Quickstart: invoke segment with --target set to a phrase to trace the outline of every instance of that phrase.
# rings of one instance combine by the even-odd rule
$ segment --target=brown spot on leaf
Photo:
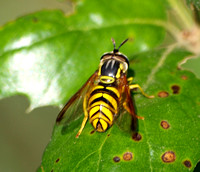
[[[134,155],[130,152],[126,152],[125,154],[124,152],[123,158],[125,161],[129,161],[132,160],[133,156]]]
[[[162,161],[166,163],[170,163],[175,161],[176,157],[174,152],[172,151],[167,151],[169,152],[165,152],[162,156]]]
[[[161,121],[161,127],[164,129],[168,129],[170,126],[168,122],[166,121]]]
[[[178,94],[180,90],[180,86],[176,85],[172,85],[171,88],[173,90],[173,94]]]
[[[109,137],[110,135],[111,134],[106,135]]]
[[[181,79],[186,80],[189,78],[185,75],[183,75],[182,74]]]
[[[93,130],[89,133],[92,134],[96,131],[94,130]]]
[[[116,156],[113,158],[114,163],[115,162],[119,162],[120,161],[120,157]]]
[[[189,160],[185,160],[183,163],[187,168],[191,168],[191,166],[192,166],[190,161]]]
[[[160,91],[158,94],[159,97],[164,98],[169,96],[169,93],[165,91]]]
[[[132,135],[132,139],[135,141],[139,141],[143,138],[142,137],[139,133],[135,133]]]
[[[38,21],[38,18],[34,17],[33,19],[32,17],[32,21],[35,23],[39,22]]]
[[[57,164],[60,160],[59,157],[56,161]]]

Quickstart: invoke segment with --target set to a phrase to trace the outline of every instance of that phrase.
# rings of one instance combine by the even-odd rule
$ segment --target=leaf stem
[[[179,18],[182,22],[181,22],[184,29],[188,29],[192,28],[195,24],[191,13],[184,3],[183,0],[168,0],[169,3],[172,9],[175,11]]]

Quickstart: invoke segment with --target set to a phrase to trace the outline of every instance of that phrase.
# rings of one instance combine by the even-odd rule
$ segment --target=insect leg
[[[129,84],[131,84],[134,78],[133,77],[129,77],[127,80]]]
[[[148,98],[154,98],[154,96],[152,95],[150,96],[145,93],[141,87],[137,84],[131,84],[133,85],[129,85],[130,90],[132,90],[136,88],[140,88],[139,89],[144,96]]]
[[[123,103],[123,106],[126,111],[132,116],[131,126],[131,130],[134,132],[138,131],[137,130],[137,118],[140,119],[145,119],[142,117],[137,116],[135,110],[133,100],[131,96],[130,89],[128,84],[128,80],[124,79],[127,81],[124,81],[125,85],[124,94],[125,92],[125,99]]]
[[[83,119],[81,127],[76,136],[76,138],[78,138],[84,128],[86,123],[88,119],[88,114],[86,106],[87,108],[87,94],[84,98],[83,106],[84,112],[84,119]]]
[[[131,114],[133,114],[131,109],[130,108],[127,104],[126,101],[123,105],[127,112]],[[139,116],[135,114],[133,115],[138,119],[144,120],[144,117]]]

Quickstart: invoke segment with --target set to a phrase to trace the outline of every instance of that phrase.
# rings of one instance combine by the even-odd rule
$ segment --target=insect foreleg
[[[128,77],[130,78],[127,78],[128,83],[131,84],[134,78],[132,77]]]
[[[131,84],[133,85],[129,85],[130,90],[132,90],[136,88],[138,88],[145,97],[150,98],[154,98],[154,96],[152,95],[150,96],[146,94],[140,86],[141,85],[135,84]]]

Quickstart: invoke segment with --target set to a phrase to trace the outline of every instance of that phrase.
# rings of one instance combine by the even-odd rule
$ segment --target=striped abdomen
[[[120,95],[118,91],[115,87],[108,87],[100,85],[94,87],[88,99],[88,111],[90,122],[93,126],[98,132],[103,132],[105,131],[113,124],[114,116],[117,114],[118,110]]]

